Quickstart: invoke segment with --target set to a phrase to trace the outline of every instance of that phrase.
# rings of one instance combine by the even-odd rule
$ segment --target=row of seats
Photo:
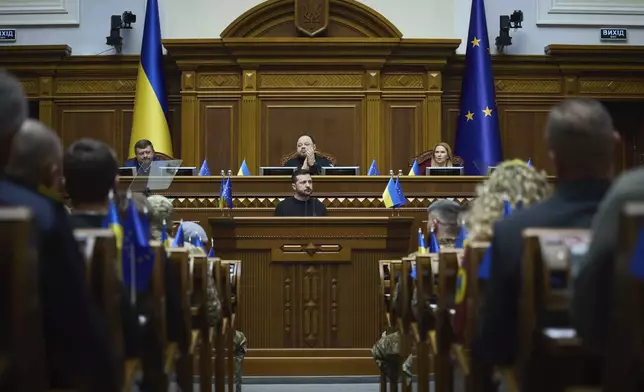
[[[475,336],[476,321],[483,305],[486,279],[479,276],[479,269],[490,243],[476,242],[467,244],[464,249],[443,250],[439,253],[379,262],[380,286],[386,312],[386,325],[389,332],[400,333],[400,359],[404,361],[411,353],[413,358],[414,390],[429,392],[431,373],[434,377],[435,392],[480,392],[496,390],[496,381],[501,381],[510,392],[564,391],[571,392],[619,392],[611,386],[615,380],[641,374],[644,334],[644,316],[642,309],[644,298],[644,281],[631,273],[630,267],[640,231],[644,229],[644,203],[630,203],[622,211],[619,233],[620,251],[615,256],[615,275],[611,324],[611,342],[605,353],[589,353],[570,323],[570,311],[575,270],[592,236],[590,230],[533,228],[523,232],[522,287],[519,310],[519,330],[515,363],[508,368],[492,369],[474,360],[471,354]],[[381,373],[380,391],[412,391],[412,379],[403,370],[400,379]],[[411,272],[415,265],[416,272],[413,278]]]
[[[73,232],[86,262],[87,280],[91,293],[107,322],[111,344],[123,369],[123,391],[130,391],[143,376],[150,390],[168,390],[168,386],[175,381],[183,391],[193,390],[195,359],[200,377],[200,390],[211,392],[213,375],[216,392],[234,391],[234,346],[237,284],[241,276],[241,261],[211,258],[201,255],[190,256],[184,248],[164,248],[159,241],[151,241],[155,259],[153,273],[147,290],[136,294],[136,301],[144,310],[139,317],[143,335],[141,357],[127,358],[124,353],[123,323],[121,309],[122,284],[117,274],[118,256],[116,239],[112,231],[104,229],[84,229]],[[10,372],[12,385],[20,385],[24,391],[52,391],[48,384],[45,342],[42,338],[42,318],[39,304],[37,252],[31,243],[34,223],[32,213],[26,208],[0,209],[0,247],[8,251],[0,262],[0,285],[7,294],[8,302],[3,305],[3,320],[0,335],[0,390],[5,390],[2,384]],[[212,327],[207,322],[207,289],[209,276],[214,280],[221,299],[223,313],[220,325]],[[171,278],[179,289],[181,317],[173,319],[166,318],[166,293],[164,268],[169,268]],[[169,342],[167,331],[171,328],[178,331],[180,338]]]

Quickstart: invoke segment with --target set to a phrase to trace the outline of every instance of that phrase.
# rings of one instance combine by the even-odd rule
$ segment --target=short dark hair
[[[72,202],[76,206],[86,203],[96,203],[104,201],[108,196],[109,192],[114,186],[119,166],[114,151],[103,142],[91,139],[81,139],[70,146],[65,153],[63,159],[63,170],[67,192]]]
[[[300,138],[306,136],[310,138],[313,144],[315,144],[315,140],[314,137],[308,134],[302,134],[298,136],[298,141],[299,139]]]
[[[297,183],[297,177],[300,175],[310,175],[310,173],[308,170],[304,169],[296,169],[292,174],[292,182],[293,184]]]
[[[141,139],[135,143],[134,147],[135,153],[137,149],[144,149],[148,147],[151,147],[153,151],[154,149],[153,145],[151,141],[147,139]]]
[[[549,114],[546,129],[546,139],[549,149],[555,153],[558,164],[570,170],[575,170],[583,172],[593,172],[604,169],[612,165],[614,154],[613,136],[614,128],[612,119],[607,109],[600,102],[590,99],[568,99],[553,107]]]

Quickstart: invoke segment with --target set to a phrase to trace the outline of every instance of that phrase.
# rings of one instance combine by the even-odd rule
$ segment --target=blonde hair
[[[434,160],[434,152],[437,147],[441,146],[446,150],[447,154],[447,159],[445,162],[445,166],[449,167],[453,166],[452,160],[453,156],[451,147],[447,143],[443,142],[439,142],[441,143],[436,144],[432,150],[431,161],[431,165],[432,167],[436,166]]]
[[[492,236],[492,227],[495,221],[502,218],[504,209],[504,200],[508,200],[514,210],[520,202],[524,208],[539,201],[550,195],[552,187],[548,184],[546,175],[544,171],[537,172],[532,166],[528,166],[524,161],[516,160],[506,161],[499,165],[484,183],[478,185],[476,190],[477,196],[472,203],[472,207],[466,218],[466,225],[469,235],[469,241],[489,241]]]

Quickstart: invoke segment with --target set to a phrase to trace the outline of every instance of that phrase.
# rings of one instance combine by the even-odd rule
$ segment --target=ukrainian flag
[[[251,175],[245,159],[244,159],[241,165],[237,174],[239,176],[249,176]]]
[[[398,195],[393,177],[392,175],[382,195],[384,203],[386,208],[394,207],[397,203],[398,199]]]
[[[410,176],[420,176],[420,169],[418,164],[417,159],[415,159],[410,170],[408,174]]]
[[[106,216],[103,222],[103,228],[109,229],[114,233],[115,237],[116,244],[117,250],[117,270],[119,278],[122,280],[122,268],[121,255],[123,239],[123,228],[120,222],[119,215],[117,208],[114,201],[114,196],[113,191],[110,191],[109,196],[109,202],[108,211]]]
[[[147,0],[147,4],[141,53],[138,71],[134,110],[129,155],[132,159],[135,155],[134,145],[138,140],[147,139],[151,141],[156,151],[173,158],[173,152],[167,117],[168,111],[167,107],[161,36],[158,4],[157,0]]]
[[[422,255],[423,254],[427,254],[427,248],[425,247],[425,243],[423,233],[421,228],[419,228],[418,231],[418,249],[417,253]]]

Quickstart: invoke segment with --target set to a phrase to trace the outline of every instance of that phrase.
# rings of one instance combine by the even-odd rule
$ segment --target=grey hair
[[[28,104],[25,92],[21,83],[15,76],[5,70],[0,70],[0,139],[4,139],[12,136],[20,130],[21,126],[28,116]]]
[[[614,153],[613,140],[615,130],[612,119],[607,109],[600,102],[590,99],[569,99],[562,102],[552,108],[548,117],[545,135],[548,147],[555,155],[556,162],[567,169],[593,173],[599,170],[605,170],[612,165]]]
[[[63,151],[60,139],[55,133],[39,121],[31,119],[27,119],[13,139],[9,160],[6,169],[6,173],[14,177],[31,182],[35,180],[39,180],[43,170],[50,165],[57,163],[60,165],[62,160]]]
[[[458,221],[458,217],[462,210],[462,206],[457,202],[452,200],[445,199],[441,199],[433,202],[428,208],[428,213],[433,214],[442,224],[457,226],[459,222]]]
[[[184,241],[190,241],[192,238],[199,237],[202,243],[206,244],[208,240],[208,236],[202,226],[197,223],[189,221],[183,222]]]
[[[151,233],[152,238],[157,239],[161,238],[161,231],[163,223],[163,220],[166,220],[166,224],[169,231],[172,225],[170,218],[171,219],[173,212],[173,206],[171,201],[162,195],[152,195],[147,198],[147,203],[149,207],[149,214]]]

